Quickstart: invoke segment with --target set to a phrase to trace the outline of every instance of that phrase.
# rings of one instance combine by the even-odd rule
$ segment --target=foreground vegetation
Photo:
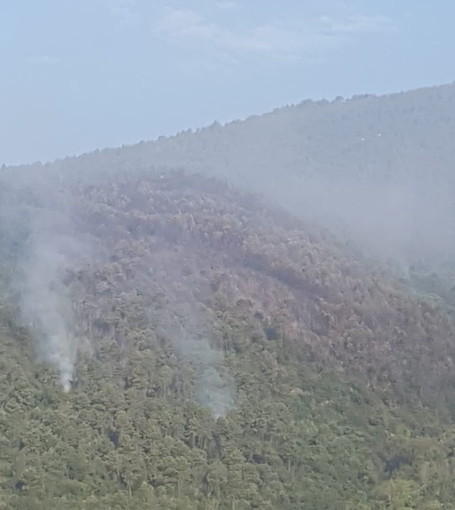
[[[254,197],[236,193],[222,183],[179,173],[161,174],[137,173],[112,182],[75,179],[51,189],[45,178],[22,187],[10,180],[7,222],[2,224],[2,297],[0,312],[0,508],[11,509],[297,509],[453,509],[455,464],[454,325],[437,300],[420,295],[410,296],[403,287],[363,268],[361,262],[347,259],[342,249],[330,237],[279,211],[270,209]],[[78,351],[69,393],[62,391],[60,368],[39,337],[52,329],[43,318],[38,325],[25,321],[23,291],[38,281],[42,287],[35,295],[54,303],[70,298],[65,322],[67,339]],[[59,256],[51,266],[36,264],[41,235]],[[30,279],[30,268],[48,268],[39,280]],[[27,303],[27,310],[47,314],[46,306]],[[48,232],[49,217],[59,220]]]

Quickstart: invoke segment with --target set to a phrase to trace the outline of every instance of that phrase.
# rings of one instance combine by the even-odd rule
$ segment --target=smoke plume
[[[212,348],[206,337],[196,338],[183,334],[175,344],[177,353],[179,357],[192,363],[196,369],[197,376],[196,383],[196,399],[203,406],[208,407],[211,411],[214,418],[222,417],[226,416],[227,412],[234,407],[234,382],[233,378],[223,365],[223,356],[221,352]]]
[[[77,352],[77,342],[72,333],[73,318],[71,300],[68,290],[64,283],[65,274],[70,265],[70,244],[67,239],[45,232],[34,231],[34,238],[31,242],[28,255],[22,268],[22,282],[21,307],[24,319],[29,326],[36,341],[38,357],[52,364],[60,372],[60,381],[65,392],[70,389]]]

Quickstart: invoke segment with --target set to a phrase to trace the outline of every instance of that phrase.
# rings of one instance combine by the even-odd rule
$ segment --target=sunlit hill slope
[[[119,174],[55,173],[55,167],[6,170],[1,174],[1,324],[0,501],[4,508],[33,508],[317,509],[450,508],[454,497],[454,325],[442,307],[430,298],[410,296],[406,289],[368,266],[327,233],[221,181],[178,171],[129,170]]]

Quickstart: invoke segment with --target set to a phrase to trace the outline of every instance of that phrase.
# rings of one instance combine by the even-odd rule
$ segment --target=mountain
[[[408,277],[411,266],[432,270],[446,268],[455,254],[454,203],[455,181],[454,177],[455,149],[452,142],[455,120],[455,83],[378,97],[365,95],[331,101],[308,101],[223,126],[217,123],[195,132],[189,130],[172,137],[65,159],[46,166],[58,175],[72,173],[111,173],[142,169],[178,169],[214,176],[279,202],[294,213],[316,221],[347,238],[370,256],[390,264],[390,258],[403,277]]]
[[[118,171],[90,166],[84,158],[46,166],[4,169],[0,176],[0,349],[0,452],[0,508],[11,509],[315,509],[452,509],[455,431],[454,324],[445,307],[432,297],[410,292],[406,285],[392,279],[330,233],[253,194],[240,191],[220,180],[186,172],[134,168]]]

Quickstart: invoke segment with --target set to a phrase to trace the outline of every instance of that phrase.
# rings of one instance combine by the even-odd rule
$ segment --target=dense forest
[[[455,216],[455,175],[453,171],[455,148],[452,142],[455,120],[455,83],[383,96],[364,95],[346,99],[315,101],[308,100],[242,121],[235,121],[223,126],[218,123],[196,131],[188,130],[175,136],[118,148],[107,149],[42,165],[37,163],[33,168],[39,173],[41,165],[58,175],[86,173],[91,176],[138,170],[183,168],[187,171],[218,177],[238,187],[261,194],[284,205],[294,213],[304,216],[327,226],[389,265],[392,258],[402,276],[408,276],[409,266],[416,265],[429,271],[445,269],[455,256],[455,223],[447,219]]]
[[[454,149],[449,136],[455,117],[455,85],[382,97],[364,96],[345,100],[306,102],[259,117],[149,142],[44,164],[0,169],[0,510],[72,509],[257,510],[451,510],[455,499],[455,275],[452,202]]]
[[[43,170],[39,177],[4,173],[2,191],[1,407],[0,501],[4,509],[145,509],[355,509],[452,508],[455,441],[454,324],[435,299],[411,296],[405,287],[368,268],[328,234],[251,195],[240,192],[217,180],[178,172],[163,173],[135,171],[114,180],[79,177],[51,184]]]

